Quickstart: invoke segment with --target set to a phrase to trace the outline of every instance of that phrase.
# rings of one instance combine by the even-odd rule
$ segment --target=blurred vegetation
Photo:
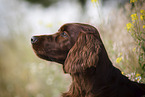
[[[57,0],[25,0],[33,4],[40,4],[44,6],[45,7],[47,7],[59,1]]]
[[[47,7],[60,1],[61,0],[25,0],[33,4],[40,4],[45,7]],[[87,0],[75,0],[79,2],[77,3],[81,3],[79,4],[84,8]],[[70,0],[70,1],[71,1],[72,0]]]
[[[130,3],[133,3],[134,7],[132,10],[130,17],[131,17],[131,23],[130,21],[127,25],[126,23],[126,27],[129,33],[130,33],[134,40],[137,46],[136,47],[135,49],[134,47],[134,51],[136,51],[138,55],[138,62],[143,71],[145,71],[145,11],[143,7],[144,1],[137,2],[137,0],[131,0]]]
[[[144,67],[145,61],[145,53],[144,49],[145,45],[144,44],[145,34],[145,30],[144,26],[145,22],[144,21],[145,17],[143,12],[145,8],[145,1],[143,0],[138,1],[136,0],[130,0],[130,2],[126,4],[124,5],[126,6],[121,7],[120,10],[116,10],[112,11],[112,12],[108,18],[108,22],[107,24],[103,23],[99,27],[101,33],[106,47],[113,62],[115,66],[121,69],[122,73],[123,74],[129,77],[131,80],[139,82],[145,82],[145,70],[144,72],[145,65]],[[128,25],[129,22],[132,22],[132,26]],[[134,6],[132,6],[132,3],[134,3]],[[136,15],[138,15],[138,18],[136,18]],[[135,12],[137,14],[134,16]],[[142,13],[140,12],[142,9]],[[126,28],[125,26],[126,24]]]
[[[35,56],[31,47],[29,39],[25,36],[20,34],[12,33],[10,38],[0,39],[0,47],[2,47],[0,50],[0,97],[49,97],[57,97],[59,96],[61,92],[65,91],[69,81],[68,77],[64,75],[61,65],[60,65],[53,63],[46,62],[42,60],[41,60]],[[68,81],[64,81],[64,79],[66,80]]]
[[[0,20],[2,20],[0,24],[4,24],[1,27],[0,34],[0,97],[58,97],[60,96],[62,92],[66,91],[68,84],[69,86],[70,80],[71,80],[69,76],[63,74],[62,66],[55,63],[49,62],[47,62],[38,58],[34,53],[31,47],[30,38],[31,40],[31,33],[33,32],[31,23],[30,25],[25,17],[26,15],[23,11],[19,10],[18,6],[13,6],[13,4],[9,3],[4,11],[3,12],[0,17]],[[15,2],[16,5],[20,3]],[[8,11],[10,12],[5,12]]]
[[[7,23],[6,22],[7,29],[9,33],[5,36],[1,28],[0,33],[1,33],[0,40],[0,97],[59,97],[63,91],[67,91],[68,87],[71,83],[71,79],[69,75],[63,73],[62,66],[59,64],[51,62],[47,62],[38,58],[34,53],[31,47],[30,40],[31,34],[33,31],[30,24],[27,23],[23,16],[26,14],[19,13],[19,8],[14,8],[15,12],[11,12],[15,15],[13,16],[10,15],[4,16]],[[103,41],[110,58],[115,66],[121,70],[123,74],[127,76],[132,80],[139,82],[145,82],[145,75],[144,68],[145,58],[144,43],[145,36],[144,38],[145,31],[144,26],[145,22],[144,13],[140,12],[141,8],[143,11],[145,8],[145,3],[144,0],[132,3],[127,3],[119,9],[113,9],[106,18],[107,18],[107,22],[102,18],[101,13],[97,13],[101,15],[102,22],[100,25],[94,24],[98,28]],[[128,29],[127,26],[128,23],[131,23],[132,27]],[[135,17],[137,15],[138,19],[132,21],[132,17]],[[97,0],[90,0],[94,3],[97,3]],[[88,19],[84,22],[91,24]],[[135,13],[136,15],[130,16]],[[4,14],[9,14],[8,12]],[[96,6],[97,8],[99,4]],[[134,5],[134,7],[131,6]]]

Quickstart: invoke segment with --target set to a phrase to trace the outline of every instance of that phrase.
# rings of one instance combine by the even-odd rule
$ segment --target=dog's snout
[[[31,43],[33,44],[37,42],[38,41],[38,37],[34,36],[31,38]]]

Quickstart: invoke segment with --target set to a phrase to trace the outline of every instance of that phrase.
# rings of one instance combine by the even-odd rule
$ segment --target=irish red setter
[[[65,73],[69,73],[72,78],[72,83],[68,92],[62,94],[62,97],[145,97],[145,84],[143,84],[131,81],[128,78],[121,74],[120,70],[114,67],[108,56],[102,41],[98,32],[96,28],[92,26],[87,24],[75,23],[71,23],[63,25],[56,34],[50,35],[33,36],[31,39],[32,46],[37,56],[41,58],[49,61],[53,61],[59,63],[63,65],[63,69]]]

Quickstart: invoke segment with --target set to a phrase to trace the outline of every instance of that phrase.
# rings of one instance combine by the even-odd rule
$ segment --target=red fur
[[[69,73],[72,78],[72,83],[68,92],[62,94],[62,97],[144,97],[145,95],[145,84],[143,84],[131,81],[128,78],[121,74],[120,70],[116,68],[112,65],[112,63],[109,58],[104,46],[99,34],[96,28],[90,25],[77,23],[70,23],[62,26],[56,34],[50,35],[35,36],[31,39],[33,48],[37,56],[41,58],[50,61],[52,61],[63,64],[63,69],[65,73]]]

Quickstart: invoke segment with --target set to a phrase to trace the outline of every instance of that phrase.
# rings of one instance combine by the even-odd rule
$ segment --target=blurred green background
[[[139,82],[145,82],[145,76],[143,68],[139,64],[138,59],[139,59],[137,51],[139,49],[136,49],[138,45],[127,31],[125,28],[126,24],[130,21],[130,15],[133,11],[135,5],[130,3],[129,0],[100,0],[98,3],[98,0],[0,0],[0,97],[58,97],[64,92],[68,89],[71,82],[71,78],[68,74],[64,74],[61,65],[53,62],[47,62],[37,57],[32,50],[30,40],[33,35],[47,34],[51,34],[56,32],[62,24],[66,23],[75,22],[81,22],[90,24],[95,26],[99,31],[108,53],[111,60],[114,65],[121,70],[123,74],[127,76],[132,80]],[[140,9],[145,9],[144,2],[140,4]]]

